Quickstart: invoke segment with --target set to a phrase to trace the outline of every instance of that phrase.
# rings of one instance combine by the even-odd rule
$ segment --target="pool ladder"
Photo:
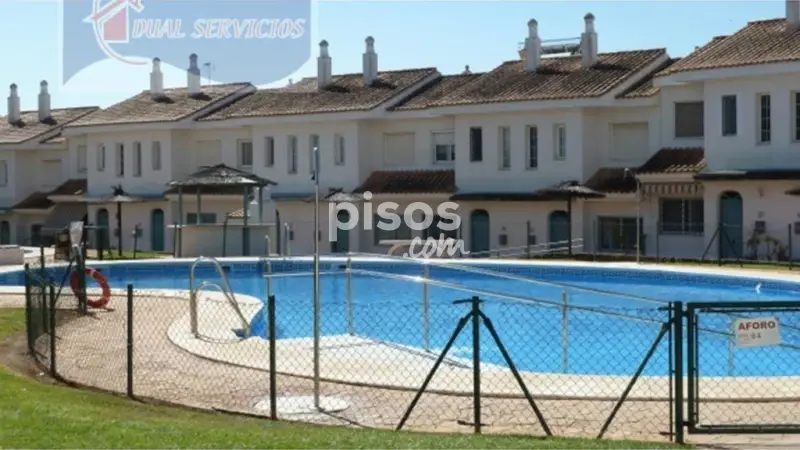
[[[189,283],[190,301],[190,325],[192,334],[198,339],[200,336],[198,326],[198,296],[205,288],[214,287],[218,289],[223,295],[238,317],[242,325],[243,338],[249,338],[251,333],[249,321],[244,316],[239,306],[224,270],[218,261],[214,258],[201,256],[195,260],[190,269]],[[195,271],[197,266],[204,261],[211,262],[215,268],[222,281],[221,285],[217,283],[206,281],[201,282],[199,286],[195,286]]]

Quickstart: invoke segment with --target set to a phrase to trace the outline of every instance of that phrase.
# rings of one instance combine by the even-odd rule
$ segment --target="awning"
[[[45,220],[42,230],[57,231],[68,229],[71,222],[82,221],[87,214],[87,207],[85,203],[77,203],[72,202],[68,203],[56,203],[52,210]]]

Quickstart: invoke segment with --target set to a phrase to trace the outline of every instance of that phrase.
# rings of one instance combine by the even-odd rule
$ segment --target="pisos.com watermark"
[[[396,212],[400,206],[397,202],[382,202],[375,204],[371,203],[372,192],[364,192],[361,208],[349,202],[330,203],[328,212],[329,236],[330,242],[336,242],[338,238],[337,230],[351,230],[359,226],[366,231],[372,231],[376,228],[389,232],[398,230],[404,226],[411,230],[422,232],[429,231],[430,237],[424,238],[417,236],[411,239],[392,239],[396,244],[408,240],[408,250],[403,256],[415,258],[424,258],[463,255],[469,254],[462,239],[446,237],[456,233],[461,224],[461,219],[457,212],[459,205],[454,202],[444,202],[438,205],[435,212],[431,206],[422,202],[413,202],[406,206],[401,215]],[[423,217],[421,221],[417,221],[415,216]],[[417,210],[423,213],[418,215]],[[372,220],[375,215],[377,220]],[[340,214],[343,210],[346,214]]]

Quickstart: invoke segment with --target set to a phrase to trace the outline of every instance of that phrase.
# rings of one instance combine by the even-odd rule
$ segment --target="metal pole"
[[[529,219],[526,223],[526,251],[527,259],[531,259],[531,244],[530,240],[531,230],[531,223]]]
[[[265,259],[266,285],[266,292],[268,297],[272,295],[272,278],[271,261],[267,258],[269,258],[271,243],[269,235],[265,236],[266,240],[266,249],[265,251],[266,255]]]
[[[320,411],[320,317],[319,266],[319,153],[318,148],[314,147],[314,178],[315,190],[314,213],[314,233],[313,237],[314,245],[314,265],[313,270],[314,274],[313,291],[313,389],[314,406]]]
[[[347,316],[347,326],[348,334],[354,335],[354,319],[353,315],[352,292],[352,277],[351,273],[352,263],[351,258],[348,254],[346,265],[346,294]]]
[[[429,333],[430,327],[429,320],[429,297],[428,280],[430,276],[430,268],[428,264],[423,264],[423,281],[422,285],[423,291],[423,315],[422,319],[423,335],[423,347],[425,351],[430,351],[430,340]]]
[[[275,298],[271,294],[267,299],[267,315],[269,350],[269,369],[270,373],[269,377],[270,389],[270,419],[277,420],[277,381],[276,344],[276,331],[275,308]]]
[[[562,293],[562,328],[561,332],[562,348],[562,369],[564,373],[568,373],[568,295],[565,289]]]
[[[290,243],[291,237],[291,228],[288,222],[287,221],[284,225],[285,245],[286,256],[291,256],[291,241]]]

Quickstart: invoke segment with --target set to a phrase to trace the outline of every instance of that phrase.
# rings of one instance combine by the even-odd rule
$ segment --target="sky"
[[[526,36],[528,19],[536,18],[542,40],[576,37],[584,30],[583,16],[588,12],[594,13],[600,52],[665,47],[671,56],[684,56],[713,37],[732,33],[750,21],[785,16],[784,1],[592,1],[588,2],[566,1],[338,1],[314,0],[311,10],[317,26],[311,27],[311,59],[295,73],[271,85],[282,85],[305,76],[315,76],[319,40],[328,40],[334,73],[361,72],[365,36],[373,36],[381,70],[436,66],[441,73],[459,73],[468,65],[473,72],[487,71],[504,61],[518,59],[517,49]],[[0,65],[0,95],[5,100],[10,83],[18,83],[22,110],[36,110],[40,80],[49,80],[53,108],[95,105],[106,107],[148,88],[150,65],[131,66],[109,58],[82,69],[65,87],[61,85],[61,5],[59,0],[0,0],[0,42],[5,43],[4,57]],[[186,69],[164,65],[165,87],[186,86]],[[254,55],[246,55],[256,63],[270,64]],[[0,100],[0,114],[5,114],[8,102]],[[202,63],[203,49],[197,48]]]

